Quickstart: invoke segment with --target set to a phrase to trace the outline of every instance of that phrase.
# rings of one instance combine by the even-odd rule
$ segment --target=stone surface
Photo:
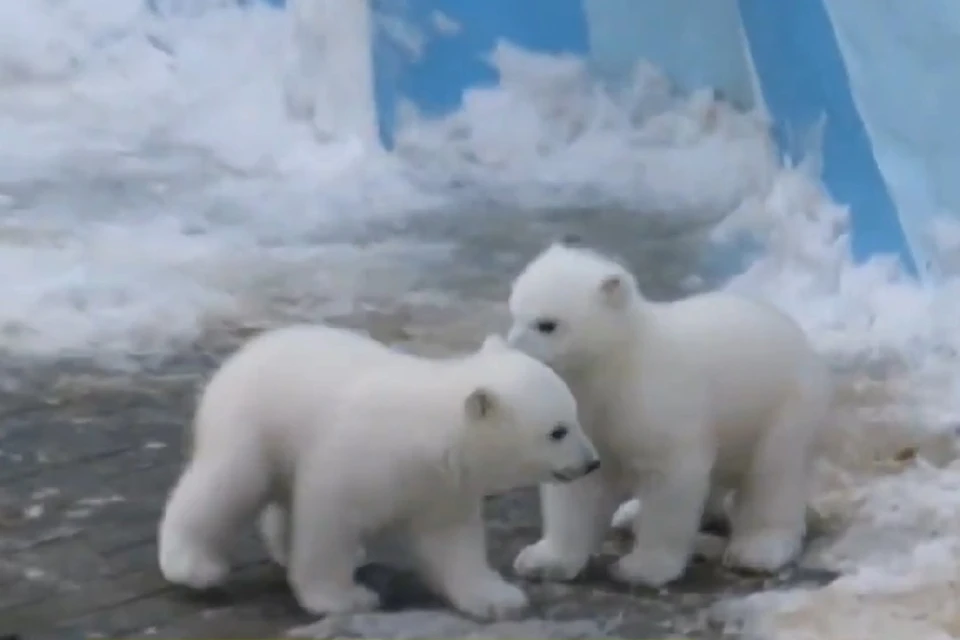
[[[236,570],[226,588],[201,595],[166,585],[156,568],[156,528],[165,499],[183,465],[187,430],[198,389],[223,357],[256,327],[216,327],[199,344],[173,356],[148,358],[124,371],[100,369],[87,360],[64,359],[46,364],[5,358],[0,368],[0,634],[16,633],[29,640],[87,637],[244,638],[278,637],[289,629],[316,622],[298,608],[279,569],[269,564],[252,528],[237,541]],[[450,245],[453,254],[422,266],[422,277],[406,291],[381,282],[373,299],[357,293],[344,312],[325,316],[326,321],[368,331],[376,338],[420,353],[446,353],[452,348],[471,348],[501,323],[509,279],[548,239],[570,231],[629,258],[649,295],[660,300],[677,296],[683,288],[677,285],[695,270],[695,251],[671,234],[648,226],[638,235],[634,216],[619,212],[573,210],[518,217],[513,211],[481,211],[482,215],[428,216],[369,229],[351,241],[409,238]],[[604,568],[624,542],[612,538],[604,555],[575,584],[523,584],[534,602],[526,620],[491,626],[470,622],[448,612],[404,566],[401,550],[377,548],[373,563],[359,569],[358,578],[381,594],[386,612],[322,623],[318,633],[394,637],[448,636],[511,637],[718,637],[721,632],[708,623],[707,608],[728,594],[750,592],[773,585],[826,580],[829,576],[806,570],[771,578],[737,576],[718,569],[713,562],[696,562],[681,581],[665,591],[627,590],[606,580]],[[508,576],[515,553],[539,536],[539,509],[535,490],[527,490],[488,500],[487,515],[491,561]],[[284,316],[282,302],[274,302],[269,323],[308,319]]]
[[[314,621],[297,607],[278,568],[268,564],[252,528],[238,540],[235,572],[226,588],[201,595],[166,585],[156,567],[155,531],[164,501],[183,463],[184,435],[199,387],[222,356],[197,350],[129,374],[102,372],[84,363],[59,363],[46,369],[32,364],[14,372],[18,382],[0,393],[0,633],[16,633],[25,639],[84,637],[251,638],[275,637]],[[570,585],[526,583],[533,602],[528,619],[492,626],[476,624],[449,613],[408,570],[395,550],[378,549],[373,563],[359,569],[358,578],[382,594],[387,613],[324,622],[316,633],[388,637],[436,635],[472,637],[580,637],[589,636],[709,638],[721,635],[707,623],[706,609],[725,594],[749,592],[767,586],[829,579],[826,574],[797,570],[775,578],[745,577],[726,573],[711,563],[695,563],[681,582],[663,591],[623,589],[607,580],[603,569],[624,542],[611,537],[607,551],[582,579]],[[539,535],[537,491],[523,490],[487,501],[491,562],[508,576],[513,555]]]
[[[412,610],[398,613],[374,613],[328,618],[316,623],[291,630],[288,634],[293,637],[323,640],[334,638],[394,638],[399,639],[432,638],[588,638],[605,637],[608,632],[598,621],[577,619],[560,621],[542,620],[507,621],[488,624],[473,622],[449,613],[425,610]]]

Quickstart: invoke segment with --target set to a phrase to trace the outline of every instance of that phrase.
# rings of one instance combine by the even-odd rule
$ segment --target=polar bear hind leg
[[[795,559],[801,550],[806,529],[808,495],[811,487],[815,450],[820,429],[826,417],[832,396],[826,372],[818,369],[803,381],[782,408],[776,421],[760,443],[750,469],[735,496],[731,539],[722,561],[729,567],[758,572],[776,572]]]
[[[269,503],[260,514],[258,524],[260,536],[271,560],[280,566],[286,568],[288,563],[290,546],[291,524],[291,516],[290,507],[286,504],[278,501]],[[363,564],[366,559],[365,549],[361,547],[357,551],[357,565]]]
[[[267,495],[266,475],[257,473],[257,465],[229,459],[221,456],[215,459],[195,459],[191,461],[168,500],[159,531],[158,552],[160,569],[167,581],[197,589],[207,589],[221,584],[226,578],[230,568],[226,550],[229,539],[239,526],[251,521]]]
[[[355,613],[376,609],[380,605],[379,595],[354,581],[354,576],[360,549],[362,527],[344,516],[352,511],[342,495],[338,495],[338,487],[331,487],[324,474],[305,472],[297,475],[293,496],[288,571],[288,581],[301,607],[315,615],[325,615]],[[305,469],[324,469],[323,464],[306,464]]]
[[[269,556],[274,562],[282,567],[286,567],[289,553],[290,515],[289,507],[278,502],[270,502],[260,514],[258,524],[260,535]]]

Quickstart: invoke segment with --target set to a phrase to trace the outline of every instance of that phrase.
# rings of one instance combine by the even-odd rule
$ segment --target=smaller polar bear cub
[[[797,324],[767,305],[726,293],[710,293],[668,304],[644,300],[630,271],[590,249],[557,243],[545,250],[516,278],[508,301],[513,323],[507,341],[553,367],[572,388],[581,412],[581,420],[604,461],[601,473],[564,486],[542,486],[543,538],[520,553],[514,564],[519,575],[568,580],[577,575],[598,547],[622,498],[639,498],[625,504],[617,519],[631,518],[636,546],[613,566],[614,577],[629,583],[658,587],[682,575],[694,546],[702,516],[722,516],[728,492],[732,490],[731,538],[722,558],[728,566],[759,571],[776,571],[798,555],[805,532],[806,505],[816,450],[833,392],[827,368]]]
[[[500,617],[520,611],[528,602],[522,591],[508,583],[487,564],[481,506],[484,495],[541,482],[569,482],[598,468],[598,454],[578,423],[576,402],[561,378],[546,366],[491,336],[476,353],[443,361],[399,353],[353,332],[319,326],[300,326],[273,331],[252,340],[223,364],[204,390],[193,425],[193,456],[169,499],[159,529],[159,565],[167,581],[202,589],[222,583],[229,570],[225,547],[238,528],[260,516],[261,531],[272,557],[288,567],[288,580],[301,606],[317,615],[372,609],[378,605],[377,595],[354,581],[354,572],[365,538],[385,531],[406,534],[426,580],[462,612],[478,617]]]

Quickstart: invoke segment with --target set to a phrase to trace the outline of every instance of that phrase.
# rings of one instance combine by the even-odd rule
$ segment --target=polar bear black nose
[[[584,473],[588,474],[595,471],[600,468],[601,463],[599,459],[595,459],[590,462],[585,466]]]

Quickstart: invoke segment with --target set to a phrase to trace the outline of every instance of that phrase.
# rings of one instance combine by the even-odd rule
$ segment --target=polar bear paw
[[[579,558],[565,557],[551,542],[545,539],[541,540],[523,549],[516,558],[514,564],[514,570],[517,575],[530,579],[558,581],[569,581],[575,579],[587,563]]]
[[[360,585],[353,585],[343,588],[325,585],[321,586],[296,589],[296,595],[299,605],[312,614],[320,616],[366,612],[377,609],[380,605],[380,599],[378,594]]]
[[[649,549],[635,550],[618,560],[610,569],[611,577],[616,581],[633,586],[644,586],[654,588],[659,588],[680,577],[686,568],[686,559],[683,554],[671,553]]]
[[[779,530],[763,530],[755,533],[736,536],[729,543],[723,555],[722,563],[728,568],[761,573],[775,573],[795,559],[802,547],[802,534],[793,531]]]
[[[288,542],[289,538],[288,527],[288,514],[284,508],[274,505],[268,505],[260,515],[259,524],[260,533],[269,557],[277,564],[283,567],[287,566],[289,553]]]
[[[621,504],[616,511],[611,521],[611,528],[617,531],[629,532],[633,530],[634,524],[640,513],[641,509],[641,504],[639,499],[632,499]]]
[[[168,536],[160,542],[159,564],[162,575],[169,582],[199,590],[209,589],[220,585],[225,582],[230,570],[228,562],[178,536]]]
[[[527,607],[529,603],[527,596],[521,589],[499,578],[479,581],[475,584],[458,590],[456,594],[451,594],[450,598],[453,605],[463,613],[473,618],[487,620],[494,620],[518,617]]]

